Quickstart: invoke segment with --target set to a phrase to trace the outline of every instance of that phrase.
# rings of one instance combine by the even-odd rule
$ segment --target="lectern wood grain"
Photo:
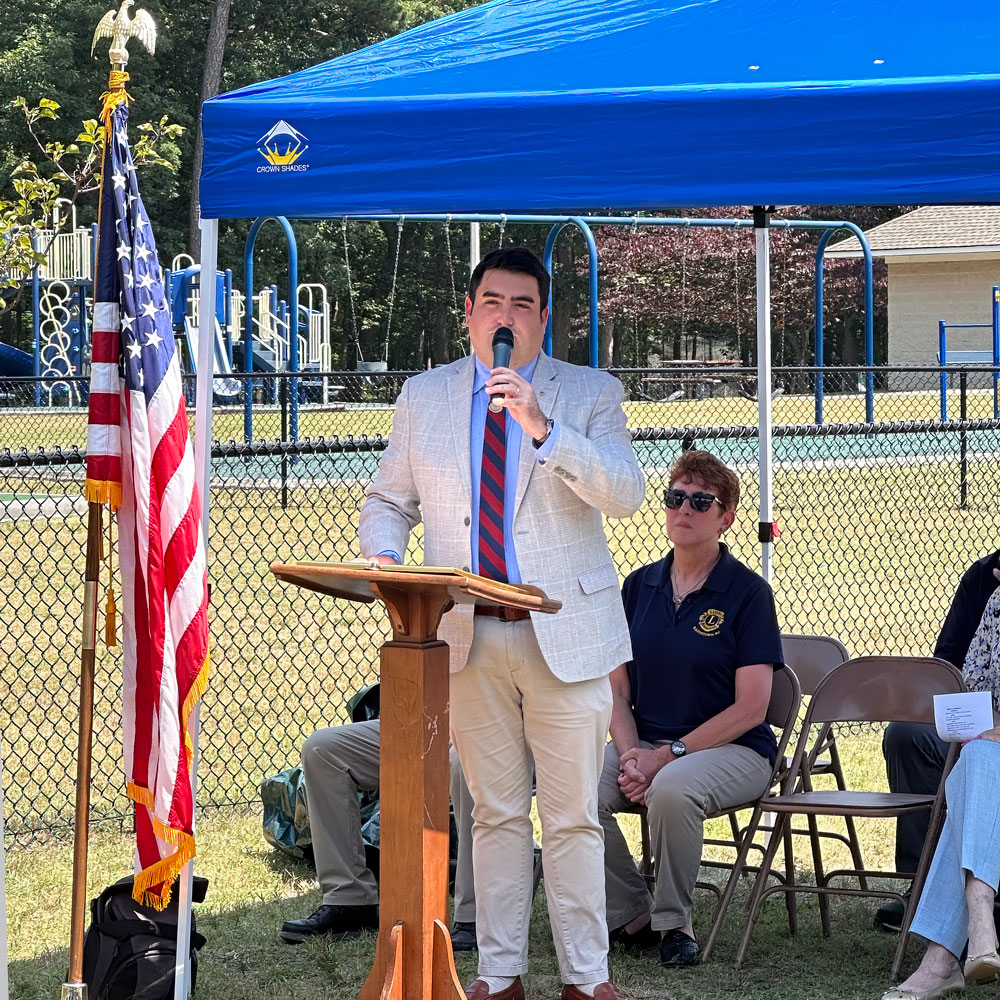
[[[380,792],[381,809],[380,924],[374,965],[361,994],[361,1000],[377,1000],[392,995],[393,965],[401,962],[402,984],[401,1000],[458,1000],[465,996],[452,975],[434,983],[434,925],[447,917],[447,883],[449,836],[448,783],[448,647],[441,641],[429,640],[413,642],[391,640],[381,650],[381,739]],[[391,936],[397,921],[402,923],[400,938],[401,957],[393,955]],[[453,968],[449,939],[445,966]]]

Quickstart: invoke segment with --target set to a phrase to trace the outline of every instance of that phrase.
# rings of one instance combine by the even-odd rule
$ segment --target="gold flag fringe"
[[[155,816],[153,796],[149,789],[129,782],[126,790],[129,798],[148,809],[155,832],[159,838],[178,847],[176,852],[143,870],[134,877],[133,900],[162,911],[169,903],[171,898],[173,883],[186,863],[195,856],[195,840],[193,835],[165,825]],[[207,688],[208,678],[210,671],[210,656],[206,653],[206,657],[185,700],[181,714],[181,720],[189,762],[193,754],[193,746],[188,727],[189,718]],[[153,887],[162,884],[164,888],[160,894],[151,891]]]
[[[87,479],[85,484],[84,497],[89,502],[101,504],[107,504],[113,509],[117,509],[121,503],[121,484],[116,482]]]
[[[136,902],[161,910],[168,906],[172,896],[173,885],[185,864],[195,856],[195,841],[193,835],[164,825],[153,812],[153,798],[150,790],[129,782],[127,788],[128,797],[149,810],[154,831],[159,838],[178,847],[174,853],[146,868],[134,876],[132,896]],[[162,891],[158,893],[152,889],[162,884]]]
[[[181,722],[184,731],[185,743],[189,758],[193,757],[194,748],[190,736],[188,721],[198,702],[206,691],[210,672],[210,654],[206,652],[206,658],[195,679],[182,707],[181,716]]]

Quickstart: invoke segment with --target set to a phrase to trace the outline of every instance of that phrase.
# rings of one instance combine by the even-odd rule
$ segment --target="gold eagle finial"
[[[146,9],[137,9],[133,18],[129,16],[129,8],[134,6],[136,0],[123,0],[119,11],[108,10],[101,19],[94,34],[91,54],[94,54],[98,40],[102,38],[111,38],[109,57],[116,69],[123,70],[128,58],[127,42],[131,38],[137,38],[150,54],[155,52],[156,27],[152,17]]]

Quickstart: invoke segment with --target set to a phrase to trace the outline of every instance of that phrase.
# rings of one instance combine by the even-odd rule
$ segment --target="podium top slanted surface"
[[[562,607],[561,602],[549,599],[540,588],[529,585],[516,585],[495,581],[458,568],[392,565],[382,566],[365,560],[345,563],[332,562],[274,563],[269,567],[277,579],[308,589],[357,602],[371,603],[379,598],[372,587],[391,586],[433,590],[444,588],[456,604],[480,604],[514,608],[528,611],[553,614]]]

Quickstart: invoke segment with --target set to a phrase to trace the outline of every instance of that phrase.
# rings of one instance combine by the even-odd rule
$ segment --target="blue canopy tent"
[[[495,0],[308,69],[215,97],[204,104],[205,154],[200,201],[206,219],[277,214],[300,217],[432,212],[539,211],[564,213],[591,208],[659,209],[670,205],[972,203],[996,201],[1000,107],[1000,31],[991,2],[975,0],[946,7],[923,0],[814,0],[807,4],[721,0],[667,4],[649,0]]]
[[[413,213],[539,212],[563,214],[598,208],[634,211],[688,205],[983,203],[997,201],[1000,190],[1000,29],[992,2],[972,0],[945,7],[922,0],[812,0],[807,4],[760,0],[694,0],[675,4],[646,0],[494,0],[320,65],[212,98],[203,107],[204,162],[200,185],[203,269],[215,269],[218,220],[271,214],[304,217]],[[758,353],[761,478],[760,521],[771,522],[770,343],[767,215],[757,229]],[[198,385],[196,457],[207,528],[210,463],[212,336],[202,330]],[[215,283],[208,283],[200,314],[206,324],[214,314]],[[178,975],[176,997],[186,997],[186,978]],[[770,545],[764,543],[764,571],[768,572]]]

